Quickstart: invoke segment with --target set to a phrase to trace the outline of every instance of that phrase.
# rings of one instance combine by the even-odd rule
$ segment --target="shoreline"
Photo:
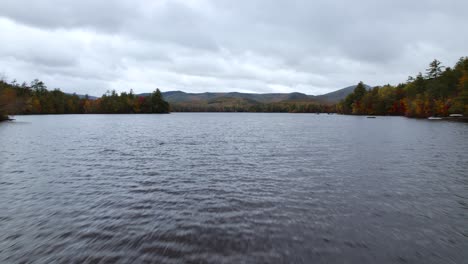
[[[231,112],[225,111],[227,112],[179,112],[157,113],[98,113],[62,114],[18,114],[14,116],[47,116],[55,115],[59,116],[68,115],[165,115],[173,113],[255,113],[270,114],[268,113],[275,114],[300,114],[323,115],[333,115],[354,116],[369,117],[373,118],[382,117],[403,117],[411,119],[430,120],[426,117],[411,117],[400,115],[358,115],[335,113],[321,113],[299,112]],[[434,120],[429,121],[445,121],[464,122],[468,123],[468,117],[463,116],[461,117],[452,117],[446,116],[448,117],[440,117],[440,119]],[[0,122],[15,121],[14,118],[7,117],[7,118],[0,119]]]

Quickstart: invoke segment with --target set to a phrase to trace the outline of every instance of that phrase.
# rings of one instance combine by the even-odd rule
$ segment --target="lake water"
[[[408,119],[401,117],[379,117],[375,119],[353,116],[302,114],[176,113],[168,115],[97,115],[17,116],[15,122],[0,124],[0,263],[314,263],[468,263],[468,124]]]

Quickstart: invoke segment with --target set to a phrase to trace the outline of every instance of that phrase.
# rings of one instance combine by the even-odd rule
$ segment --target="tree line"
[[[205,103],[171,103],[171,110],[175,112],[242,112],[287,113],[328,113],[335,112],[335,105],[331,104],[321,104],[314,102],[287,101],[268,103],[261,103],[257,102],[253,103],[247,103],[237,99],[238,103],[226,102],[226,101],[218,103],[209,102]]]
[[[169,113],[170,108],[169,103],[165,101],[159,89],[157,89],[148,96],[136,96],[132,91],[128,92],[123,92],[119,94],[115,91],[108,91],[100,98],[94,99],[87,96],[81,97],[75,94],[67,94],[57,89],[49,91],[43,82],[36,79],[29,85],[25,83],[20,85],[15,81],[9,83],[4,80],[0,80],[0,120],[8,119],[8,115],[27,114],[91,114],[95,113],[99,114],[134,113]]]
[[[371,90],[367,90],[362,82],[358,84],[353,93],[349,95],[337,105],[337,112],[344,114],[369,115],[402,115],[402,116],[423,118],[433,116],[446,116],[450,114],[461,114],[468,115],[468,57],[461,57],[453,68],[442,66],[440,61],[436,60],[431,62],[425,74],[419,73],[414,78],[410,75],[406,83],[402,83],[396,86],[388,85],[375,87]]]

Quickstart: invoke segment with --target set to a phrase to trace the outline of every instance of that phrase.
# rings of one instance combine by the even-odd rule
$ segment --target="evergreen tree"
[[[441,62],[436,59],[435,59],[429,64],[429,68],[427,69],[426,70],[426,78],[428,79],[432,79],[436,78],[440,76],[442,72],[443,66],[441,66]]]
[[[360,81],[354,90],[355,99],[354,97],[354,99],[358,101],[362,99],[366,93],[367,91],[365,86],[363,82],[361,80],[361,83]]]
[[[165,101],[164,101],[161,93],[159,89],[156,89],[151,95],[151,112],[154,113],[168,113],[169,111],[169,104]]]

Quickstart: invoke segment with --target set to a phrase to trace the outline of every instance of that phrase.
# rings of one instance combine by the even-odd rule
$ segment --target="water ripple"
[[[315,115],[263,114],[172,114],[163,116],[148,115],[22,116],[15,122],[0,125],[0,263],[464,263],[468,257],[468,231],[466,223],[468,216],[468,151],[467,124],[442,122],[432,123],[395,117],[381,117],[371,122],[362,117]]]

